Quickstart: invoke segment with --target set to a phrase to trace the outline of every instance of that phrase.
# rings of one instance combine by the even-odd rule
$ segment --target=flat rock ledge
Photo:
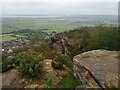
[[[74,75],[77,80],[78,80],[79,84],[79,86],[75,89],[80,88],[109,88],[117,87],[119,86],[118,83],[119,79],[118,76],[119,78],[118,71],[118,61],[120,58],[119,54],[120,52],[120,51],[115,51],[99,50],[95,50],[91,51],[85,52],[74,57],[73,61],[73,65]]]

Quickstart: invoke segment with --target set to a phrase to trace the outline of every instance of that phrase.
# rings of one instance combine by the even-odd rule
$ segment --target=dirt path
[[[50,72],[54,71],[53,70],[52,66],[51,65],[52,60],[48,59],[47,59],[43,61],[44,65],[44,67],[45,71]]]
[[[20,78],[19,77],[19,73],[15,70],[11,70],[7,72],[2,75],[2,83],[3,85],[7,85],[16,79]]]
[[[25,86],[25,88],[44,88],[45,86],[45,84],[43,82],[45,78],[49,78],[53,73],[53,69],[51,65],[52,60],[48,59],[47,59],[43,61],[43,70],[46,72],[42,74],[38,80],[34,81],[31,83]]]

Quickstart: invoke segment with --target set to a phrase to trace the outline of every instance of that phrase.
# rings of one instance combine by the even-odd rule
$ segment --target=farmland
[[[12,33],[13,34],[15,35],[9,35],[12,32],[16,32],[20,30],[31,30],[37,32],[45,32],[49,34],[51,34],[53,31],[57,33],[67,31],[72,30],[76,28],[88,26],[88,27],[97,26],[101,24],[103,24],[107,26],[117,26],[117,16],[102,16],[98,15],[100,16],[95,15],[93,16],[86,15],[82,16],[9,16],[3,17],[2,26],[2,31],[3,35],[4,36],[0,36],[0,38],[2,37],[3,39],[3,41],[14,39],[15,39],[15,38],[20,36],[21,38],[21,34],[17,33],[17,34]],[[24,35],[22,34],[23,38],[25,34]],[[16,35],[15,36],[15,37],[12,36]],[[9,34],[7,35],[5,34]]]

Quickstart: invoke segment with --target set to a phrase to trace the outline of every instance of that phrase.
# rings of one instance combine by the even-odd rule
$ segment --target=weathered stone
[[[58,52],[63,53],[63,49],[60,43],[58,42],[59,43],[54,43],[53,46],[53,50],[56,50]]]
[[[84,85],[80,85],[78,86],[77,86],[75,90],[81,90],[79,89],[84,90],[88,90],[85,88],[91,88]]]
[[[107,88],[114,87],[112,86],[118,87],[118,62],[119,54],[118,56],[119,51],[115,51],[99,50],[94,50],[92,51],[86,52],[81,54],[74,57],[73,62],[74,66],[73,69],[75,74],[74,74],[76,79],[80,82],[78,83],[92,88],[99,88],[97,87],[103,88]]]
[[[2,74],[2,87],[5,88],[23,88],[24,85],[23,84],[21,81],[22,79],[20,75],[19,76],[19,72],[17,72],[17,71],[13,69],[14,70],[11,70]]]
[[[63,54],[70,55],[71,54],[68,49],[68,45],[69,46],[67,39],[66,41],[67,36],[66,38],[58,38],[57,36],[58,40],[59,41],[53,42],[53,49],[57,51],[58,52],[62,53]],[[57,38],[55,37],[54,37],[55,39]]]

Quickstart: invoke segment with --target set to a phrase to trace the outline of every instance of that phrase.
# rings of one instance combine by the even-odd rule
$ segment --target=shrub
[[[14,48],[13,51],[13,53],[17,54],[21,52],[27,51],[27,50],[31,48],[29,47],[24,46],[19,48]]]
[[[39,45],[41,43],[44,38],[43,37],[39,35],[34,35],[36,36],[33,36],[31,40],[31,44],[38,44]]]
[[[55,83],[54,79],[56,78],[56,74],[52,73],[54,74],[51,74],[51,76],[47,78],[44,79],[43,82],[46,86],[44,87],[46,88],[50,88],[48,89],[52,88],[50,89],[53,90],[53,88],[57,88],[58,84]]]
[[[83,35],[81,43],[82,51],[83,52],[91,50],[101,49],[112,50],[119,50],[118,46],[119,40],[118,42],[119,36],[118,29],[117,28],[109,27],[105,27],[101,26],[96,29],[98,30],[93,31],[95,30],[91,31],[87,31],[83,32]]]
[[[52,67],[56,69],[62,69],[63,67],[63,63],[59,62],[53,62],[52,60]]]
[[[31,48],[35,50],[37,52],[43,53],[51,51],[50,45],[47,43],[42,42],[39,46],[32,46]]]
[[[72,61],[68,55],[63,54],[59,54],[55,56],[53,60],[57,62],[61,62],[62,63],[68,67],[70,67],[70,66],[72,63]]]
[[[11,60],[6,60],[8,59],[2,61],[2,72],[5,72],[11,69],[12,67],[13,69],[12,63],[13,65],[13,61]]]
[[[13,60],[11,59],[7,59],[7,56],[3,54],[2,57],[2,72],[5,72],[11,69],[12,67],[13,69]]]
[[[37,78],[41,75],[39,75],[42,71],[42,62],[40,61],[44,60],[44,58],[40,53],[33,51],[35,50],[30,50],[30,48],[28,51],[19,53],[16,58],[16,63],[17,61],[16,68],[22,75],[29,77]]]
[[[61,68],[63,68],[63,64],[68,67],[71,68],[72,68],[72,61],[68,55],[62,54],[61,53],[57,53],[54,57],[53,59],[56,63],[53,62],[52,66],[54,67],[52,68],[58,69],[56,67],[63,69]]]
[[[61,81],[59,83],[59,88],[77,88],[75,87],[79,85],[77,81],[75,79],[73,73],[69,73],[69,75],[65,75]],[[69,82],[69,83],[68,84],[68,82]]]

